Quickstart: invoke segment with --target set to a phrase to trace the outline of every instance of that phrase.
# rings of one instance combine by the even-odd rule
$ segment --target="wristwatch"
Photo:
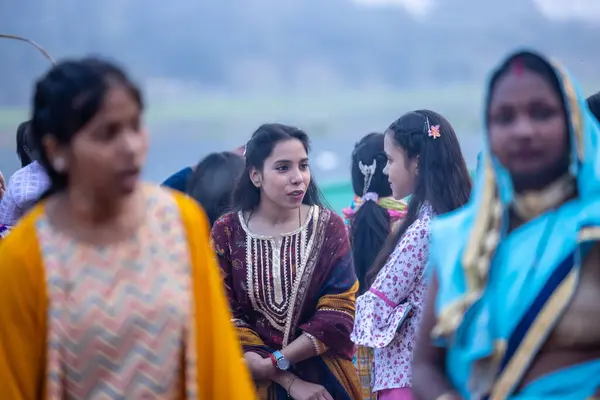
[[[270,357],[272,362],[275,367],[282,371],[287,371],[291,366],[291,365],[290,361],[286,358],[284,356],[280,351],[276,351],[269,355],[271,356]]]

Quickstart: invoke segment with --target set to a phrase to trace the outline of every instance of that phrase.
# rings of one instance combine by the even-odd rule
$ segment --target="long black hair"
[[[236,181],[239,179],[244,169],[244,158],[236,154],[229,152],[211,153],[202,160],[201,160],[189,179],[186,186],[186,193],[192,197],[202,205],[210,221],[211,225],[223,214],[230,210],[232,203],[232,196]]]
[[[310,150],[310,143],[308,135],[303,131],[297,128],[281,124],[263,124],[255,131],[246,146],[245,160],[246,160],[244,172],[237,183],[233,198],[236,209],[243,211],[250,211],[256,209],[260,203],[260,189],[253,184],[250,178],[250,172],[253,167],[262,172],[265,160],[271,155],[276,145],[280,142],[295,139],[300,141],[308,154]],[[327,206],[320,191],[317,186],[313,175],[307,188],[303,203],[311,205]]]
[[[87,58],[79,60],[72,60],[60,62],[48,72],[36,83],[33,104],[33,114],[31,122],[31,132],[34,145],[40,152],[40,162],[46,170],[51,180],[51,187],[41,198],[68,188],[68,174],[56,171],[52,166],[42,143],[46,135],[51,135],[60,145],[69,145],[76,134],[84,126],[100,111],[105,95],[111,87],[118,86],[126,88],[132,95],[141,108],[143,108],[142,96],[139,90],[119,67],[109,62],[95,58]]]
[[[376,260],[368,276],[369,285],[371,285],[406,231],[416,221],[420,209],[425,202],[430,204],[436,214],[442,214],[456,209],[466,204],[469,199],[472,185],[470,175],[463,157],[458,139],[449,121],[441,115],[429,110],[417,110],[406,114],[394,122],[388,129],[385,134],[393,138],[395,144],[403,149],[407,157],[405,161],[407,169],[409,161],[418,157],[418,174],[405,218],[395,234],[391,235]],[[427,126],[439,126],[440,137],[434,138],[428,135]]]
[[[368,288],[366,281],[367,274],[390,233],[391,223],[389,212],[375,201],[364,201],[350,221],[350,237],[352,245],[355,269],[359,282],[359,293],[364,293]],[[383,172],[387,159],[384,150],[384,135],[380,133],[371,133],[362,138],[355,146],[352,155],[351,173],[353,190],[356,196],[362,197],[367,191],[375,193],[381,198],[391,196],[392,192],[387,176]],[[375,166],[374,172],[367,178],[360,169],[361,163],[366,166]]]

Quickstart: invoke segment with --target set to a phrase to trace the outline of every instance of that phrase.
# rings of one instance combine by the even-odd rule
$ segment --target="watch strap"
[[[276,350],[278,351],[274,351],[272,354],[276,360],[277,361],[281,360],[281,359],[285,358],[281,352],[282,351]]]
[[[270,354],[269,355],[269,356],[274,367],[277,367],[277,359],[273,353],[272,353]]]

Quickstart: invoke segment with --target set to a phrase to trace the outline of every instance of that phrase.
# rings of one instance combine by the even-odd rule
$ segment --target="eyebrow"
[[[293,161],[292,160],[284,159],[278,159],[280,160],[275,160],[274,164],[275,163],[293,163]],[[310,159],[306,158],[304,158],[299,161],[301,162],[306,162]]]

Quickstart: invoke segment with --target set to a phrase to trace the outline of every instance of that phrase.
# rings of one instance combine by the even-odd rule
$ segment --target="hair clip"
[[[364,177],[364,183],[363,194],[367,194],[372,179],[376,171],[377,165],[377,163],[375,159],[374,159],[372,164],[368,165],[363,164],[362,161],[359,161],[359,167],[360,171]]]
[[[440,130],[440,125],[437,125],[431,126],[428,118],[426,118],[426,125],[428,136],[433,138],[434,139],[441,137]]]
[[[379,199],[379,195],[377,193],[373,192],[368,192],[364,194],[362,198],[363,202],[372,201],[376,203],[377,203]]]

